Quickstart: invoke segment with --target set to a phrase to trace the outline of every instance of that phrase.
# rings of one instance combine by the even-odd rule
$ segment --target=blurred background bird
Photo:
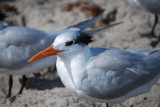
[[[56,36],[55,32],[48,32],[37,30],[32,28],[16,26],[4,25],[3,26],[2,22],[5,18],[6,17],[5,13],[1,12],[0,13],[1,18],[0,35],[0,52],[1,50],[0,57],[0,73],[9,74],[9,88],[7,97],[10,97],[11,95],[12,83],[13,85],[12,75],[23,75],[23,81],[22,86],[19,91],[18,94],[21,94],[23,89],[25,85],[27,80],[25,74],[27,74],[33,72],[37,72],[41,69],[43,68],[53,66],[51,65],[55,63],[55,59],[57,59],[53,57],[54,61],[48,61],[48,63],[46,64],[41,64],[41,61],[36,64],[28,64],[26,61],[40,49],[38,46],[44,45],[42,47],[43,49],[48,46],[50,45],[52,39],[53,41]],[[28,49],[34,50],[34,52],[29,51]],[[37,65],[37,67],[32,66],[34,65]]]
[[[156,25],[158,24],[159,20],[158,21],[158,16],[160,13],[160,1],[158,0],[128,0],[128,3],[134,7],[145,11],[150,13],[154,14],[154,18],[155,17],[153,25],[151,30],[150,33],[146,34],[141,35],[143,36],[152,37],[156,37],[155,32]]]

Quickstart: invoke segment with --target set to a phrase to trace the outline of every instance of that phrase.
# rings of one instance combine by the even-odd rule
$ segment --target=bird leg
[[[9,83],[8,81],[9,85],[9,88],[7,98],[11,97],[11,93],[13,84],[13,80],[12,75],[9,75]]]
[[[154,33],[155,29],[155,28],[158,22],[158,16],[159,15],[155,14],[155,19],[154,24],[152,28],[151,33],[152,34],[155,36],[155,31]]]
[[[155,28],[158,22],[158,16],[159,15],[155,14],[155,18],[153,26],[151,32],[147,34],[142,34],[141,37],[150,37],[148,38],[156,37],[155,32]]]
[[[25,75],[23,75],[22,80],[22,85],[18,93],[18,94],[22,94],[22,92],[24,88],[25,84],[26,86],[27,79]]]
[[[106,103],[106,107],[109,107],[108,103]]]
[[[150,44],[152,47],[153,48],[154,48],[158,45],[160,41],[160,37],[159,36],[156,40],[151,42]]]

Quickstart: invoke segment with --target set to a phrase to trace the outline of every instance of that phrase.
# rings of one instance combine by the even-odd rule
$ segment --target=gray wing
[[[91,96],[96,98],[105,99],[111,99],[119,97],[127,94],[135,89],[148,83],[154,79],[154,78],[159,72],[160,67],[153,62],[157,62],[160,60],[155,60],[157,59],[152,57],[156,55],[143,54],[147,51],[133,50],[131,50],[135,52],[132,52],[123,50],[115,49],[106,49],[105,51],[94,56],[90,59],[86,68],[85,77],[83,78],[83,82],[82,89]],[[150,87],[144,87],[147,91]],[[157,55],[157,56],[160,55],[160,51]],[[137,92],[133,95],[135,95],[139,92]],[[142,89],[144,93],[145,90],[143,89]],[[83,88],[83,87],[87,87],[88,88]],[[92,51],[95,49],[91,49]],[[152,71],[156,70],[156,72]],[[100,50],[102,49],[97,49]]]
[[[94,47],[90,48],[93,55],[94,56],[95,56],[102,53],[103,52],[107,50],[121,50],[119,49],[113,48],[99,47]],[[148,55],[148,52],[153,52],[148,49],[144,48],[141,49],[127,49],[126,51],[133,53],[136,53],[140,55],[140,54],[143,55],[141,54]],[[154,50],[153,49],[153,51],[154,51]]]
[[[140,52],[137,50],[136,49],[133,53],[133,49],[131,53],[131,51],[127,51],[118,49],[106,48],[99,48],[94,57],[91,58],[89,62],[87,67],[88,69],[91,68],[97,68],[109,70],[118,71],[124,71],[126,69],[130,69],[135,67],[132,67],[140,64],[145,64],[144,60],[143,62],[143,57],[147,56],[143,53],[137,53],[137,51]],[[147,72],[139,71],[140,72],[131,71],[138,74],[141,73],[145,73]],[[92,51],[92,53],[95,53],[95,51]],[[101,63],[96,63],[99,62]],[[95,50],[97,50],[96,48]]]
[[[45,32],[30,28],[25,27],[11,26],[6,26],[4,29],[0,30],[0,69],[11,69],[15,68],[15,69],[25,65],[30,58],[37,53],[42,50],[46,48],[50,45],[51,45],[54,40],[54,38],[50,36],[46,33]]]

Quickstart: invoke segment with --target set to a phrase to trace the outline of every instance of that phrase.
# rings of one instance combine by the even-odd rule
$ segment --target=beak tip
[[[34,60],[33,56],[32,58],[28,60],[28,63],[34,61]]]
[[[30,60],[28,60],[28,63],[32,61]]]

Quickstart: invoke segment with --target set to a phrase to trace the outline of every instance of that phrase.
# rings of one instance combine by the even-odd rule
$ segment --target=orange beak
[[[34,56],[27,62],[29,62],[41,59],[51,56],[56,55],[58,54],[56,53],[63,52],[63,50],[55,50],[53,49],[53,45],[51,45],[51,46],[45,49]]]

